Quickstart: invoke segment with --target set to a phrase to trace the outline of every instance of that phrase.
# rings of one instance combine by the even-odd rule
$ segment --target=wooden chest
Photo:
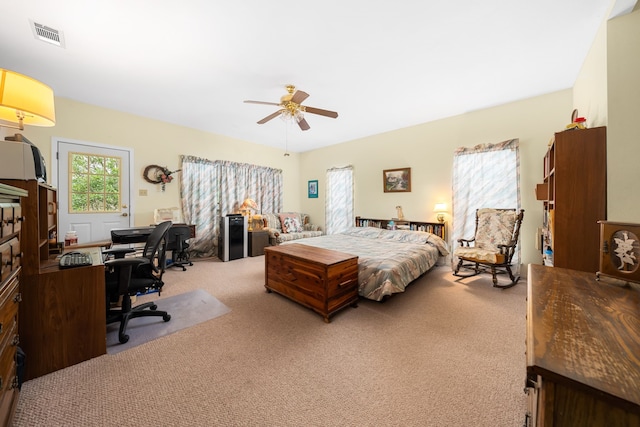
[[[265,286],[268,292],[274,291],[315,311],[324,317],[325,322],[329,323],[329,317],[337,311],[348,305],[357,306],[358,296],[358,256],[296,243],[265,248]]]

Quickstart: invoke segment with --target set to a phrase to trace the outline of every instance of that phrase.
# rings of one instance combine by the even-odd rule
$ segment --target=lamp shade
[[[36,80],[24,75],[5,69],[0,69],[0,120],[36,126],[55,126],[54,94],[52,89],[48,86]]]
[[[252,199],[248,198],[246,199],[245,199],[240,209],[245,210],[251,209],[256,210],[257,208],[257,203]]]
[[[445,212],[447,211],[447,207],[446,203],[436,203],[434,207],[434,212]]]

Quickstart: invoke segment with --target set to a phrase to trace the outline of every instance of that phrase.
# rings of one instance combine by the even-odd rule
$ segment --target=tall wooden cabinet
[[[595,273],[599,267],[599,226],[597,221],[606,219],[607,208],[606,203],[606,127],[598,127],[584,130],[570,130],[556,133],[544,158],[543,169],[543,182],[536,187],[537,200],[543,200],[544,206],[542,245],[544,264],[548,266],[554,266]]]
[[[26,192],[20,189],[0,184],[0,212],[1,216],[0,233],[0,263],[1,267],[0,290],[0,426],[10,426],[16,406],[19,392],[19,381],[17,369],[17,349],[20,342],[18,330],[19,308],[21,300],[20,278],[22,265],[21,232],[24,218],[21,211],[20,198],[28,196]]]
[[[60,270],[50,240],[59,236],[57,228],[57,189],[33,180],[12,180],[2,179],[2,183],[27,190],[29,196],[22,198],[21,205],[25,221],[21,237],[22,257],[22,301],[20,305],[20,345],[26,354],[25,379],[32,379],[106,353],[106,309],[104,279],[104,267],[99,259],[91,266]]]

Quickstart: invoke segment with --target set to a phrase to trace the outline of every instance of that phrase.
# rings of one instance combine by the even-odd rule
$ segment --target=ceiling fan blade
[[[279,103],[267,102],[259,101],[245,100],[244,103],[258,104],[265,105],[269,105],[280,106],[280,104]]]
[[[298,104],[301,104],[305,99],[309,97],[309,94],[306,93],[302,91],[298,90],[294,94],[291,99],[291,102]]]
[[[273,113],[257,122],[259,124],[263,124],[267,122],[280,115],[284,110],[281,109]]]
[[[310,128],[310,127],[306,120],[307,119],[302,118],[298,123],[298,124],[302,131],[309,130]]]
[[[320,115],[333,118],[337,118],[338,117],[338,113],[333,111],[326,110],[312,107],[306,107],[305,105],[304,110],[305,111],[309,113]]]

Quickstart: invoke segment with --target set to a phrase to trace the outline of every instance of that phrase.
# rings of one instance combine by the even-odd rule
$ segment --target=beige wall
[[[47,128],[28,126],[22,133],[40,148],[49,166],[51,162],[51,138],[56,137],[133,149],[134,153],[134,166],[133,201],[135,225],[145,225],[152,222],[154,208],[180,206],[178,180],[166,186],[166,191],[162,192],[160,186],[148,183],[142,177],[142,172],[147,165],[154,164],[165,166],[172,170],[179,169],[179,155],[192,155],[212,160],[227,160],[261,165],[282,169],[284,178],[284,207],[288,210],[299,210],[300,200],[298,158],[297,153],[287,157],[283,157],[283,150],[263,146],[116,111],[81,103],[66,98],[56,98],[56,126]],[[140,189],[147,189],[148,196],[139,196]],[[13,132],[5,131],[5,135]],[[53,182],[50,176],[48,181]]]
[[[535,200],[533,189],[541,180],[542,162],[548,143],[554,132],[563,129],[570,117],[572,97],[570,89],[547,95],[473,112],[458,116],[353,141],[306,153],[300,155],[301,181],[319,179],[319,199],[302,198],[302,209],[310,214],[314,222],[324,223],[324,207],[325,173],[328,168],[353,164],[355,181],[355,215],[378,218],[390,218],[396,216],[395,206],[401,204],[406,218],[418,221],[435,221],[434,205],[438,202],[445,202],[451,207],[451,171],[454,149],[463,146],[468,147],[483,143],[494,143],[519,137],[520,145],[522,207],[526,210],[522,233],[523,263],[540,262],[541,258],[535,247],[535,233],[542,220],[542,203]],[[384,193],[382,187],[382,170],[402,167],[411,167],[412,177],[412,191],[408,193]],[[450,226],[451,216],[446,216]]]
[[[579,116],[587,118],[587,127],[607,126],[608,115],[607,94],[607,24],[605,21],[599,29],[574,85],[573,90],[573,104],[578,110]],[[567,116],[568,121],[571,116]]]
[[[540,262],[540,256],[534,245],[536,228],[541,224],[542,206],[533,196],[533,187],[541,180],[543,154],[553,133],[564,128],[574,107],[587,118],[589,126],[608,125],[608,219],[639,223],[640,195],[635,186],[640,180],[640,146],[635,125],[640,114],[640,56],[631,53],[640,52],[640,11],[603,23],[573,88],[525,100],[357,140],[284,158],[282,149],[275,149],[59,98],[56,99],[57,125],[52,128],[28,127],[23,133],[41,148],[46,159],[50,159],[50,142],[52,137],[61,137],[133,149],[137,178],[134,185],[136,225],[150,223],[154,207],[179,205],[178,185],[174,181],[163,194],[158,187],[141,180],[142,171],[147,164],[160,164],[176,169],[180,153],[216,160],[228,160],[259,164],[283,169],[285,186],[284,210],[301,210],[310,214],[314,223],[324,224],[324,184],[326,169],[352,164],[355,171],[355,215],[388,218],[396,215],[395,205],[401,205],[407,218],[420,221],[435,221],[434,203],[445,202],[451,206],[451,167],[454,148],[520,138],[522,207],[526,210],[522,234],[523,263]],[[382,169],[412,167],[412,191],[408,193],[383,193],[382,188]],[[307,180],[319,180],[319,199],[307,199]],[[147,188],[149,197],[138,196],[138,190]],[[0,128],[1,136],[14,132]]]
[[[638,188],[640,181],[640,139],[638,132],[638,123],[640,116],[640,47],[640,11],[637,6],[634,12],[609,21],[607,38],[608,96],[608,220],[640,223],[640,192]]]

